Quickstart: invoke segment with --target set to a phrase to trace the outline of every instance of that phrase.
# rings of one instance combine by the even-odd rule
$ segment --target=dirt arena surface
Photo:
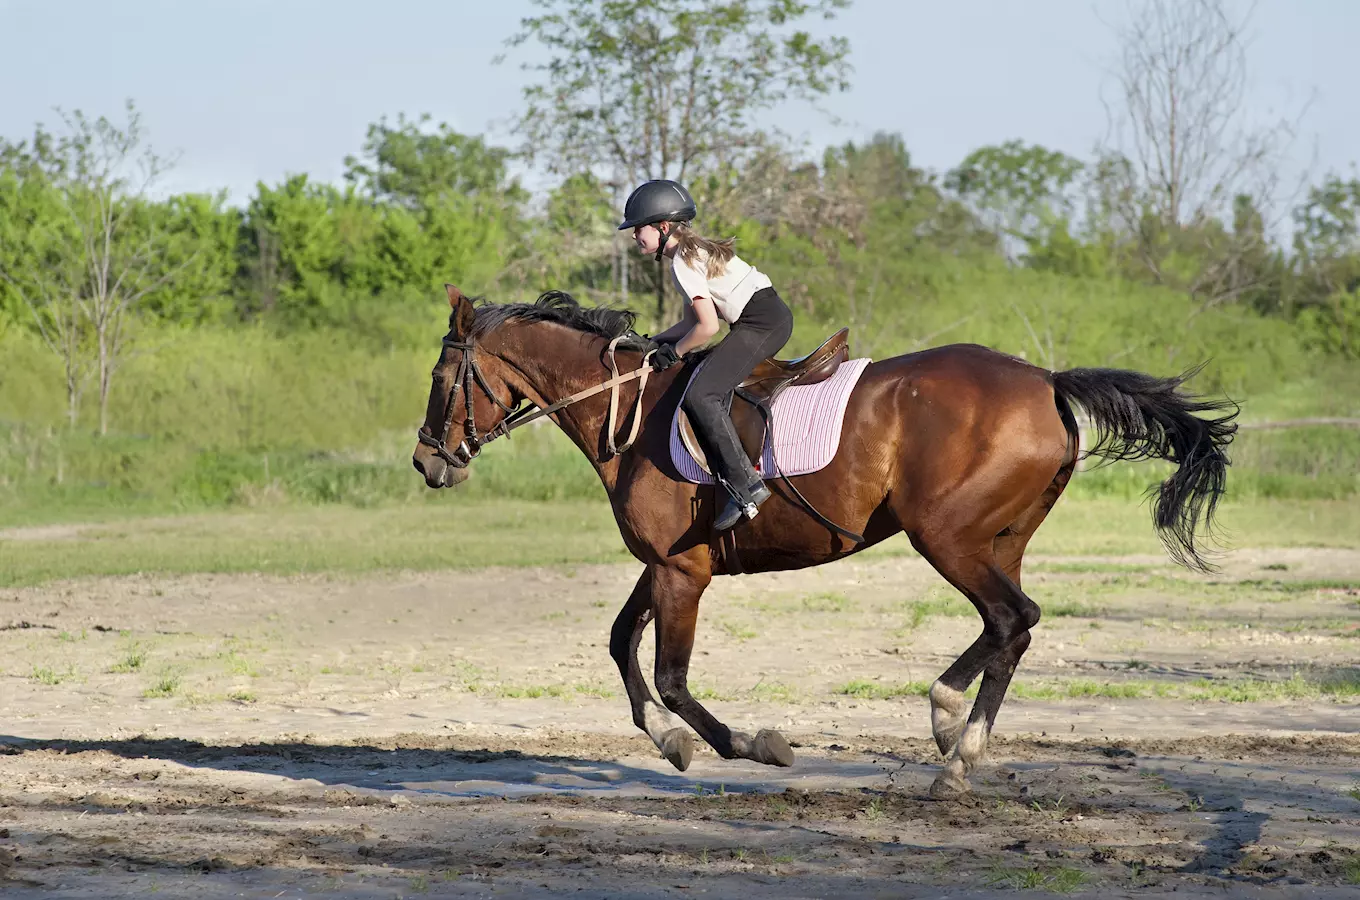
[[[1217,576],[1192,576],[1156,557],[1035,559],[1025,587],[1046,610],[970,797],[944,803],[926,798],[938,764],[923,689],[977,633],[978,618],[915,557],[876,557],[798,573],[718,580],[706,595],[691,679],[701,700],[734,729],[780,728],[799,755],[789,770],[722,760],[703,747],[688,772],[676,773],[634,727],[607,649],[608,626],[638,573],[634,565],[337,578],[208,577],[103,579],[0,591],[0,884],[4,897],[356,897],[994,897],[1032,890],[1115,896],[1360,896],[1360,551],[1284,549],[1235,552]]]

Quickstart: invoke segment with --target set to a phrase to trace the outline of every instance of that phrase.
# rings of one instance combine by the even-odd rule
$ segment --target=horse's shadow
[[[312,782],[331,788],[348,789],[371,799],[400,793],[459,798],[561,794],[685,796],[708,793],[767,793],[781,791],[803,777],[876,779],[885,773],[879,764],[813,758],[792,769],[775,769],[752,763],[700,758],[688,772],[674,771],[644,737],[638,739],[636,748],[607,758],[481,747],[476,740],[441,740],[434,746],[380,746],[362,743],[327,744],[304,741],[273,741],[214,744],[181,738],[140,736],[126,739],[35,739],[0,734],[0,755],[45,751],[67,754],[102,751],[130,761],[155,760],[196,769],[277,776],[293,782]],[[269,789],[263,785],[250,791],[254,795]]]

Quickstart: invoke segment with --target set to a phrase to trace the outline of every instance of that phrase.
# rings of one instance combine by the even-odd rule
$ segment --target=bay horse
[[[904,532],[917,552],[972,603],[982,618],[982,632],[929,688],[932,733],[945,762],[930,790],[938,798],[970,791],[967,776],[981,761],[1005,693],[1040,618],[1040,608],[1020,587],[1024,549],[1069,482],[1081,454],[1074,405],[1085,411],[1098,437],[1087,452],[1111,460],[1162,458],[1178,466],[1157,492],[1153,520],[1172,558],[1185,566],[1205,570],[1198,531],[1209,527],[1224,487],[1237,406],[1184,394],[1179,387],[1194,371],[1170,379],[1108,367],[1050,371],[982,346],[961,343],[876,361],[866,368],[848,400],[840,446],[828,467],[797,477],[797,491],[844,533],[836,533],[809,515],[779,482],[756,518],[740,523],[726,541],[713,533],[714,485],[683,482],[669,459],[669,431],[694,361],[654,374],[644,360],[650,342],[633,332],[634,315],[621,309],[583,307],[568,295],[550,291],[533,304],[476,304],[448,284],[451,315],[412,462],[431,489],[464,482],[480,448],[530,417],[548,415],[587,458],[604,486],[625,546],[645,568],[611,628],[610,653],[624,681],[634,721],[678,770],[688,768],[694,747],[687,725],[722,756],[787,767],[795,757],[779,732],[761,729],[754,736],[729,729],[692,696],[687,681],[701,596],[715,575],[797,569],[830,563]],[[654,681],[664,708],[654,700],[636,656],[644,627],[656,621]],[[631,447],[616,446],[619,399],[633,417]],[[980,674],[983,679],[970,712],[963,693]],[[452,450],[446,442],[456,428],[465,436]]]

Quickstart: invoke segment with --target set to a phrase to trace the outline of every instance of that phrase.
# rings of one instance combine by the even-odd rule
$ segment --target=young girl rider
[[[712,240],[696,234],[688,224],[697,214],[696,202],[682,185],[670,180],[652,180],[641,185],[628,197],[619,230],[632,229],[640,253],[671,257],[673,281],[687,303],[683,319],[654,338],[658,346],[651,359],[657,372],[666,369],[710,340],[719,331],[719,318],[730,325],[729,333],[714,348],[688,388],[682,404],[714,474],[729,496],[715,518],[715,530],[722,532],[736,525],[743,515],[751,519],[771,493],[756,472],[738,438],[730,416],[732,392],[762,360],[777,353],[792,336],[792,313],[770,284],[770,279],[734,254],[732,239]]]

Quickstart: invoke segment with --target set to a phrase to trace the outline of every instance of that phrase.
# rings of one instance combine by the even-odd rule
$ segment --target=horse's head
[[[432,387],[427,403],[426,419],[418,434],[419,441],[413,455],[413,465],[431,488],[450,487],[468,479],[468,464],[478,455],[483,438],[501,424],[519,399],[503,377],[501,364],[497,357],[475,347],[473,331],[475,316],[472,302],[453,285],[445,285],[451,307],[450,330],[444,340],[441,355],[432,373]]]

